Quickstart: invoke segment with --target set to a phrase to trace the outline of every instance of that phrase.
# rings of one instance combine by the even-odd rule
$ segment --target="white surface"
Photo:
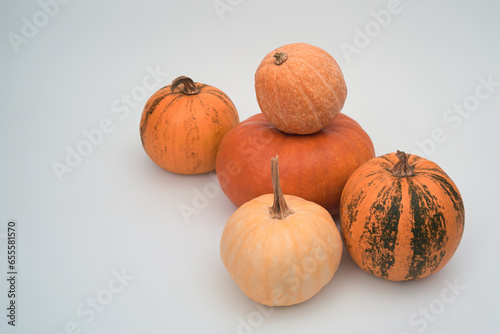
[[[389,24],[350,60],[341,51],[341,43],[354,44],[355,29],[372,23],[371,12],[388,8],[387,1],[231,1],[233,10],[219,17],[211,1],[146,1],[125,3],[117,1],[74,1],[60,6],[59,10],[16,54],[7,36],[10,32],[22,34],[23,16],[29,20],[41,10],[36,0],[1,3],[1,90],[3,106],[0,118],[1,177],[0,220],[2,234],[9,219],[16,219],[19,226],[18,318],[16,328],[8,327],[2,310],[0,328],[1,333],[60,333],[74,321],[82,333],[421,333],[463,333],[496,331],[500,292],[497,288],[500,226],[495,219],[498,182],[498,136],[500,86],[458,125],[443,118],[447,109],[474,94],[480,76],[500,81],[500,48],[497,40],[499,3],[492,1],[402,1]],[[120,100],[123,94],[138,93],[150,67],[169,73],[146,92],[148,96],[181,74],[224,90],[237,106],[241,121],[258,112],[252,77],[262,58],[274,48],[292,42],[305,42],[324,48],[336,58],[345,75],[349,94],[343,112],[356,119],[370,135],[378,156],[399,149],[416,152],[418,142],[430,137],[433,130],[440,127],[446,139],[427,155],[451,176],[462,193],[466,210],[466,231],[456,255],[442,271],[419,282],[395,283],[376,278],[358,269],[345,253],[336,277],[310,301],[293,307],[260,310],[230,279],[219,257],[220,237],[225,221],[235,209],[220,190],[186,225],[178,205],[192,205],[196,190],[213,190],[214,175],[182,176],[168,173],[155,166],[142,150],[138,128],[145,97],[129,108]],[[55,161],[64,163],[67,144],[74,149],[84,137],[81,131],[94,129],[107,117],[115,127],[83,162],[59,181],[50,165]],[[117,289],[113,270],[134,276],[93,319],[86,304],[87,298],[108,298],[108,284]],[[0,277],[6,270],[5,236],[0,234]],[[0,306],[5,310],[7,285],[3,278],[0,284]],[[466,288],[455,294],[446,288],[454,280]],[[429,307],[436,312],[426,319],[418,313]],[[241,327],[242,319],[253,327]]]

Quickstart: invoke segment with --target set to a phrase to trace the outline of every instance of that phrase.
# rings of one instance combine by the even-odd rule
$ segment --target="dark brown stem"
[[[283,52],[279,52],[275,54],[272,56],[276,58],[275,63],[276,65],[280,65],[284,63],[288,58],[288,57],[287,53]]]
[[[199,93],[200,91],[191,78],[184,76],[180,76],[172,81],[172,84],[170,89],[172,93],[174,90],[182,84],[181,92],[188,95],[194,95]]]
[[[394,176],[399,177],[408,177],[413,175],[413,167],[409,164],[408,160],[408,156],[405,152],[401,151],[398,150],[395,156],[399,158],[399,161],[395,164],[391,170]]]
[[[270,216],[273,219],[278,219],[283,220],[294,212],[288,207],[280,185],[279,172],[279,168],[278,155],[275,157],[271,159],[271,168],[273,189],[274,199],[273,206],[269,208]]]

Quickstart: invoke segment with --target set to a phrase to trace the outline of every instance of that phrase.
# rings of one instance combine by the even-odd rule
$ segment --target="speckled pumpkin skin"
[[[456,186],[446,173],[435,163],[415,155],[409,155],[408,161],[413,170],[413,176],[401,177],[394,176],[390,170],[398,160],[395,154],[391,153],[373,159],[360,166],[350,177],[344,188],[341,199],[340,213],[342,237],[347,250],[355,263],[364,270],[379,277],[394,281],[403,281],[420,279],[438,271],[445,266],[454,254],[461,240],[464,229],[464,205],[460,194]]]
[[[231,129],[239,123],[239,117],[235,107],[231,100],[225,93],[214,87],[199,83],[194,83],[200,91],[197,95],[186,95],[178,89],[171,92],[170,85],[164,87],[159,90],[147,101],[142,114],[140,125],[140,134],[143,147],[150,158],[160,167],[171,172],[182,174],[197,174],[206,173],[214,170],[218,147],[224,135]]]
[[[318,47],[303,43],[285,45],[270,52],[261,62],[255,74],[255,86],[257,101],[262,112],[272,125],[281,131],[291,134],[311,134],[319,131],[330,122],[341,110],[347,97],[347,88],[342,71],[332,56],[322,49]],[[280,65],[276,65],[274,54],[284,51],[288,56],[287,60]]]

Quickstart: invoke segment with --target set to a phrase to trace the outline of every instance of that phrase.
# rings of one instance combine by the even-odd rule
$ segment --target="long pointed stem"
[[[271,159],[271,166],[273,189],[274,199],[273,206],[269,208],[270,216],[273,219],[278,219],[283,220],[294,212],[288,207],[280,185],[279,172],[279,168],[278,155],[275,157]]]

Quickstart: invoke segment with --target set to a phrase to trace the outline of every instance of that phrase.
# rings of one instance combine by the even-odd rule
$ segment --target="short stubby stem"
[[[284,52],[279,52],[273,55],[274,58],[275,56],[275,63],[276,65],[280,65],[284,63],[285,63],[288,58],[288,54]]]
[[[408,156],[405,152],[397,150],[396,156],[399,160],[393,167],[391,170],[394,176],[399,177],[408,177],[413,175],[413,166],[410,165],[408,161]]]
[[[184,94],[189,95],[194,95],[199,93],[200,91],[199,89],[191,78],[184,76],[180,76],[172,81],[172,84],[170,88],[171,92],[174,92],[182,83],[182,87],[180,91]]]

